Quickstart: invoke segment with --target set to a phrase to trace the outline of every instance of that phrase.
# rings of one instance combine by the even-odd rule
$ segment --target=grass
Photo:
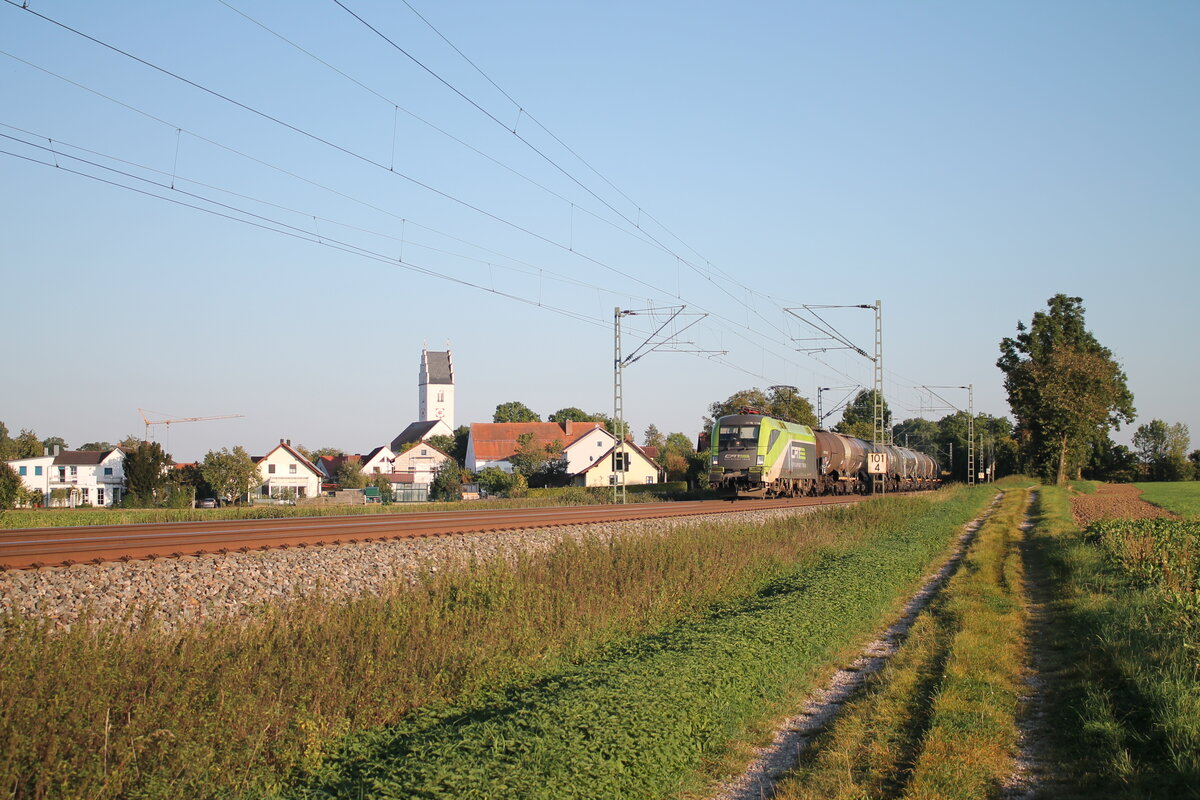
[[[1020,488],[1007,490],[1001,504],[978,533],[956,574],[915,622],[903,646],[881,671],[868,679],[864,692],[847,704],[837,719],[804,753],[797,768],[780,783],[775,798],[797,800],[912,797],[929,798],[974,798],[992,796],[1011,771],[1016,742],[1016,719],[1024,660],[1022,588],[1022,567],[1017,545],[1028,492]]]
[[[669,534],[561,547],[511,567],[497,563],[435,576],[419,586],[341,604],[301,598],[235,624],[217,623],[170,634],[149,625],[129,635],[117,625],[78,626],[65,634],[28,620],[6,619],[0,626],[0,781],[13,797],[259,797],[299,785],[313,790],[362,768],[361,758],[402,738],[427,780],[462,780],[516,762],[540,786],[545,768],[562,778],[571,765],[542,745],[555,730],[581,744],[592,768],[609,777],[638,752],[653,756],[630,772],[646,785],[675,785],[791,681],[799,680],[841,642],[871,628],[902,586],[910,583],[987,494],[979,490],[918,499],[891,498],[759,526],[682,528]],[[467,759],[435,779],[428,772],[444,762],[441,749],[461,740]],[[735,636],[739,621],[762,621],[747,640]]]
[[[1056,798],[1095,798],[1200,797],[1200,675],[1196,655],[1200,648],[1195,588],[1197,524],[1177,521],[1106,521],[1093,527],[1086,539],[1071,519],[1068,493],[1049,486],[1040,492],[1037,523],[1030,541],[1030,559],[1044,567],[1053,596],[1046,639],[1053,644],[1055,679],[1047,684],[1048,751],[1058,769]],[[1190,553],[1183,543],[1191,539]]]
[[[530,496],[523,498],[502,498],[477,501],[378,504],[364,505],[233,506],[214,509],[126,509],[122,508],[28,509],[0,511],[0,529],[183,522],[199,521],[394,514],[555,506],[593,505],[611,502],[611,489],[587,489],[579,487],[551,490],[530,490]],[[628,502],[657,502],[678,497],[677,493],[669,490],[662,492],[647,491],[638,486],[628,493]]]
[[[1200,518],[1200,481],[1188,481],[1184,482],[1153,482],[1135,483],[1143,492],[1142,498],[1147,501],[1183,516],[1194,519]]]

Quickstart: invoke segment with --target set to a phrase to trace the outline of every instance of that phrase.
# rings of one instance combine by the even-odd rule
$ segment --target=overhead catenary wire
[[[219,99],[351,157],[409,181],[423,188],[497,222],[515,229],[544,243],[571,253],[588,262],[609,270],[631,281],[670,297],[670,293],[629,273],[554,240],[475,205],[406,174],[392,169],[373,159],[285,121],[151,62],[36,11],[19,5],[12,0],[3,0],[7,5],[22,9],[47,22]],[[758,332],[720,313],[693,303],[691,305],[732,326],[742,328],[757,336]],[[785,357],[773,351],[774,357],[787,361]],[[738,331],[732,330],[736,336],[747,338]],[[722,287],[726,295],[732,295]],[[761,318],[761,314],[755,310],[755,314]],[[761,337],[755,343],[761,343]]]
[[[48,18],[29,9],[25,9],[31,13],[65,29],[99,44],[145,65],[186,83],[200,90],[208,92],[214,96],[231,103],[251,113],[254,113],[277,124],[279,124],[297,133],[313,139],[325,145],[333,147],[346,154],[365,161],[374,166],[394,173],[394,170],[388,166],[343,147],[293,125],[256,109],[224,95],[209,89],[195,82],[152,64],[120,49],[107,44],[97,39],[56,21]],[[541,235],[522,226],[516,225],[515,227],[522,232],[531,235],[557,247],[570,251],[576,256],[584,258],[599,266],[612,270],[623,277],[634,281],[650,289],[668,296],[679,296],[678,291],[671,293],[640,279],[625,271],[620,270],[610,265],[581,253],[577,250],[569,247],[565,247],[561,244]],[[759,346],[764,345],[764,339],[762,335],[749,324],[744,325],[731,320],[725,316],[714,312],[710,312],[711,316],[716,320],[732,326],[732,332],[740,338]],[[485,209],[482,209],[445,193],[420,181],[413,181],[418,185],[462,204],[474,211],[496,219],[507,224],[512,224],[500,219],[497,215],[493,215]],[[791,361],[773,350],[769,350],[770,354],[775,358],[779,359],[796,366],[795,362]],[[176,127],[171,131],[178,137],[180,132],[184,129]],[[21,7],[11,0],[4,0],[8,5],[16,7]],[[820,363],[829,368],[833,368],[833,366],[819,359],[815,359]],[[680,259],[694,269],[697,269],[689,260]],[[478,244],[459,240],[473,247],[481,247]],[[752,292],[753,296],[766,297],[771,297],[757,292]],[[756,309],[752,309],[755,315],[761,318],[761,313]],[[780,328],[772,323],[769,327],[778,331]],[[706,262],[710,268],[710,272],[716,269],[711,263]],[[290,174],[302,180],[308,180],[291,172]],[[741,333],[741,331],[745,331],[755,338],[751,338]],[[351,198],[347,195],[342,194],[341,196],[361,202],[355,198]],[[639,216],[644,214],[643,210],[639,208],[638,211]],[[611,291],[600,287],[595,287],[602,291]],[[400,175],[406,179],[412,180],[409,176]],[[711,274],[706,276],[708,280],[712,280]],[[645,214],[646,218],[652,219],[649,214]],[[695,307],[702,307],[697,304],[691,304]],[[387,213],[385,209],[376,209]],[[636,223],[640,228],[640,220]],[[492,292],[496,294],[504,294],[500,292]],[[226,191],[228,190],[215,189],[219,191]],[[353,245],[345,245],[351,247],[357,247]],[[745,370],[749,374],[756,374]],[[215,188],[210,185],[207,188]],[[256,200],[254,202],[264,202]],[[698,271],[701,275],[703,271]],[[764,375],[760,377],[768,378]],[[476,287],[481,288],[487,289],[485,287]],[[217,145],[224,147],[226,145]],[[459,254],[455,254],[457,258]],[[53,154],[53,147],[51,151]]]

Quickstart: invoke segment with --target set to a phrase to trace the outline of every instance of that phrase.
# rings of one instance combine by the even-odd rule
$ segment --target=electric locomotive
[[[858,438],[821,430],[760,414],[748,409],[741,413],[722,417],[715,422],[710,437],[710,482],[717,488],[737,497],[794,497],[808,495],[866,493],[872,491],[876,480],[868,472],[869,453],[884,453],[887,467],[878,477],[886,491],[906,491],[936,487],[939,483],[939,468],[935,461],[924,453],[890,445],[877,445]]]

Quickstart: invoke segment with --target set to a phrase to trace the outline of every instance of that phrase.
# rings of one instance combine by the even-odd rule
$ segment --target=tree
[[[0,461],[0,509],[8,509],[14,507],[23,494],[24,485],[16,470],[9,464]]]
[[[325,456],[340,457],[346,455],[345,451],[339,448],[331,447],[325,447],[310,451],[305,450],[302,446],[299,450],[306,455],[310,462],[314,462],[321,457]]]
[[[129,434],[118,443],[118,447],[126,451],[136,448],[142,442],[141,438],[133,434]]]
[[[163,452],[161,445],[156,442],[140,442],[138,447],[125,451],[125,458],[123,467],[127,488],[126,505],[154,505],[162,501],[164,495],[163,491],[168,482],[167,469],[172,462],[170,456]]]
[[[173,485],[172,496],[191,494],[193,498],[211,498],[217,496],[217,492],[203,477],[201,465],[197,464],[188,464],[169,471],[169,480]]]
[[[15,459],[15,444],[14,440],[10,438],[7,426],[2,422],[0,422],[0,462]]]
[[[562,440],[557,440],[545,445],[541,445],[536,442],[533,433],[522,433],[517,438],[517,448],[515,453],[508,459],[515,472],[519,473],[533,484],[533,475],[548,470],[548,462],[561,460],[563,448]]]
[[[833,428],[837,432],[860,438],[869,441],[874,441],[875,421],[875,400],[877,393],[875,389],[859,391],[854,398],[843,411],[842,420]],[[882,405],[883,420],[886,427],[891,415],[885,399]]]
[[[209,451],[205,456],[200,467],[202,477],[215,491],[217,495],[231,503],[262,483],[261,476],[253,460],[240,445],[231,450],[223,448],[219,451]]]
[[[526,488],[527,484],[522,476],[518,473],[508,473],[496,466],[489,466],[481,470],[476,477],[479,484],[489,495],[500,496],[513,496],[520,493]]]
[[[462,469],[455,461],[445,461],[436,471],[429,488],[429,499],[434,500],[457,501],[462,500]]]
[[[1018,321],[1016,338],[1005,337],[1000,344],[1001,356],[996,364],[1005,375],[1004,383],[1017,423],[1017,436],[1023,460],[1031,472],[1063,484],[1071,471],[1080,472],[1091,442],[1135,418],[1132,395],[1126,384],[1126,377],[1109,349],[1102,346],[1085,326],[1082,298],[1058,294],[1048,300],[1048,312],[1036,312],[1029,327]]]
[[[1103,440],[1097,439],[1093,440],[1089,458],[1082,475],[1088,479],[1116,483],[1129,483],[1138,479],[1139,469],[1139,458],[1127,446],[1116,444],[1106,436]]]
[[[461,426],[455,430],[451,436],[441,435],[429,437],[426,441],[432,446],[455,459],[461,466],[465,466],[466,457],[470,434],[470,426]]]
[[[577,422],[590,422],[595,421],[592,415],[577,407],[568,407],[557,410],[547,418],[549,422],[563,423],[568,421]]]
[[[1188,427],[1182,423],[1170,425],[1159,419],[1154,419],[1149,423],[1138,427],[1134,434],[1132,441],[1140,460],[1146,466],[1151,479],[1162,481],[1176,481],[1188,479],[1192,473],[1191,465],[1185,456],[1190,440]]]
[[[53,453],[56,445],[62,452],[69,449],[67,442],[61,436],[51,436],[41,441],[42,452],[48,452]]]
[[[342,489],[361,489],[367,485],[367,478],[362,471],[360,461],[356,458],[348,458],[338,466],[335,472],[335,480]]]
[[[379,490],[382,504],[386,505],[394,503],[394,495],[392,483],[388,476],[383,474],[379,474],[372,477],[371,484]]]
[[[709,415],[704,421],[704,428],[711,428],[714,421],[722,416],[739,413],[745,408],[751,408],[763,414],[814,427],[818,424],[815,413],[809,400],[798,394],[797,390],[787,386],[773,386],[766,392],[756,388],[738,391],[722,402],[714,402],[709,407]]]
[[[511,401],[497,405],[492,422],[499,423],[541,422],[541,417],[519,401]]]
[[[666,441],[666,437],[654,424],[650,424],[646,429],[644,433],[644,446],[656,448],[659,452],[659,456],[660,464],[664,452]]]
[[[1192,451],[1188,456],[1188,459],[1191,463],[1193,467],[1193,476],[1200,479],[1200,449]]]
[[[27,429],[22,429],[20,433],[14,441],[14,459],[35,457],[43,455],[43,448],[40,440],[34,431]]]
[[[117,446],[107,441],[96,441],[94,442],[89,442],[82,445],[78,448],[81,451],[103,452],[110,451]]]

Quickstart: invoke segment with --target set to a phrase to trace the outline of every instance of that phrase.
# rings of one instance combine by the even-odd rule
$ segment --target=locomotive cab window
[[[719,437],[718,444],[719,449],[755,446],[758,438],[759,426],[755,425],[748,425],[744,426],[720,426],[718,433]]]

